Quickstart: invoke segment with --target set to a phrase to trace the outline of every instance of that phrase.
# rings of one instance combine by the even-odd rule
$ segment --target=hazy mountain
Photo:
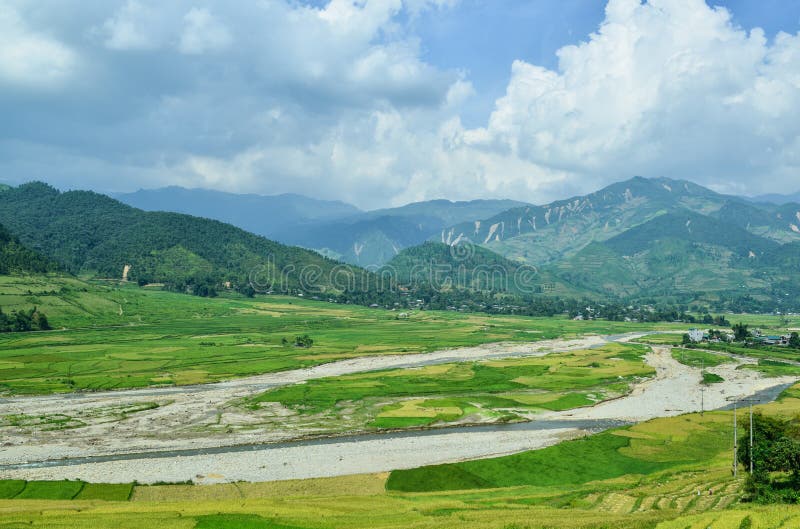
[[[309,223],[285,234],[281,241],[319,250],[327,255],[361,266],[379,266],[389,261],[404,248],[420,244],[425,241],[448,225],[490,216],[512,207],[517,207],[524,203],[508,200],[479,200],[460,202],[451,202],[444,199],[409,204],[401,207],[376,210],[334,221]]]
[[[286,291],[301,288],[300,271],[309,266],[320,273],[313,278],[303,278],[322,288],[331,288],[330,271],[340,264],[307,250],[286,246],[221,222],[178,213],[146,212],[100,194],[84,191],[60,192],[46,184],[30,183],[0,193],[0,221],[25,244],[61,264],[72,273],[97,277],[121,278],[125,272],[130,280],[146,282],[164,282],[176,289],[206,293],[209,286],[230,282],[235,287],[245,289],[252,278],[264,290]],[[352,267],[341,272],[362,281],[365,271]],[[293,266],[291,274],[283,275],[279,272]]]
[[[435,200],[409,204],[401,207],[381,209],[365,212],[343,202],[318,200],[295,194],[268,196],[245,194],[235,194],[209,190],[167,187],[114,195],[119,201],[147,211],[170,211],[219,220],[286,244],[298,245],[316,250],[325,255],[361,266],[380,265],[388,261],[404,248],[422,243],[445,226],[494,215],[501,211],[524,204],[510,200],[481,200],[458,202]]]
[[[800,191],[792,194],[766,194],[748,198],[748,200],[759,203],[770,203],[780,205],[788,203],[800,203]]]
[[[361,211],[356,207],[339,201],[325,201],[294,194],[285,194],[269,196],[250,194],[236,194],[203,189],[187,189],[173,186],[158,189],[142,190],[132,193],[111,195],[125,204],[147,211],[164,211],[182,213],[217,220],[231,224],[256,234],[283,241],[287,231],[294,229],[298,225],[316,221],[326,221],[356,214]]]

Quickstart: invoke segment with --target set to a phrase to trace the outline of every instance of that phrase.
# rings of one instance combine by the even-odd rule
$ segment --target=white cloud
[[[164,37],[161,16],[157,9],[134,0],[128,0],[115,14],[104,22],[103,29],[106,37],[105,44],[109,49],[125,51],[130,50],[154,50],[161,46]]]
[[[710,8],[703,0],[610,0],[603,23],[586,41],[558,50],[558,68],[545,68],[520,59],[510,65],[510,81],[482,127],[466,128],[459,117],[476,93],[466,72],[440,69],[426,61],[425,46],[413,33],[414,18],[430,10],[458,8],[453,0],[333,0],[320,8],[292,0],[215,4],[213,12],[191,1],[117,0],[79,18],[103,40],[85,39],[86,27],[62,45],[47,29],[0,9],[0,41],[40,43],[9,59],[8,46],[0,46],[0,80],[14,79],[65,79],[74,69],[79,49],[95,77],[67,97],[20,140],[76,156],[82,168],[102,167],[89,183],[108,179],[108,189],[172,183],[265,193],[292,191],[352,201],[365,208],[435,197],[464,198],[503,196],[542,202],[635,175],[688,178],[730,192],[757,192],[796,188],[800,156],[800,35],[780,34],[769,41],[758,28],[748,31],[734,25],[727,10]],[[0,98],[2,113],[16,113],[16,123],[26,122],[39,109]],[[47,175],[38,158],[33,166],[19,161],[17,174]],[[14,174],[14,159],[36,149],[9,150],[2,169]],[[109,178],[116,163],[126,179]],[[136,54],[106,52],[103,45],[114,50],[139,50]],[[52,172],[67,175],[63,165],[53,163]],[[75,101],[85,102],[79,114],[69,104]],[[1,129],[6,138],[17,132]]]
[[[685,177],[711,184],[725,178],[744,186],[763,177],[785,178],[789,164],[797,169],[797,139],[800,129],[800,37],[781,34],[770,45],[759,28],[748,32],[734,25],[727,10],[709,7],[701,0],[611,0],[606,7],[606,20],[587,42],[560,49],[558,72],[516,60],[505,96],[498,100],[487,127],[470,135],[476,146],[490,147],[549,169],[568,171],[575,179],[593,175],[609,180],[637,174]]]
[[[0,5],[0,86],[4,81],[11,84],[41,88],[50,88],[59,85],[71,76],[78,62],[78,57],[69,47],[44,33],[32,30],[16,10],[9,5],[4,6]]]
[[[193,8],[184,16],[185,26],[179,44],[179,50],[186,54],[201,54],[207,51],[218,51],[227,47],[232,41],[231,34],[227,27],[214,18],[209,10],[201,8]]]

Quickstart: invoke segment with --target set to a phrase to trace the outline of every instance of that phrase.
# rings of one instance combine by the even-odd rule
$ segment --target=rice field
[[[352,357],[391,354],[408,354],[501,341],[518,342],[593,334],[607,334],[675,327],[674,324],[646,325],[621,322],[573,321],[565,317],[539,318],[482,315],[440,311],[416,311],[401,320],[394,311],[345,305],[280,296],[203,298],[129,286],[120,287],[89,284],[67,278],[24,278],[0,276],[0,306],[7,310],[24,306],[39,306],[48,316],[55,331],[0,334],[0,393],[31,394],[195,384],[305,367]],[[294,347],[294,337],[308,333],[315,342],[311,348]]]

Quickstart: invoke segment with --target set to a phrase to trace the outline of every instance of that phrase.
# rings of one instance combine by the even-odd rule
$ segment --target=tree
[[[734,333],[735,340],[741,342],[746,341],[747,338],[751,336],[751,334],[749,330],[749,326],[740,322],[740,323],[733,325],[732,329]]]
[[[314,342],[312,338],[307,334],[300,336],[295,337],[295,346],[299,347],[308,348],[312,346]]]
[[[688,333],[684,333],[682,337],[682,343],[683,345],[687,345],[692,344],[692,341],[690,336]]]
[[[792,332],[789,339],[788,344],[791,347],[800,349],[800,334],[799,336],[797,332]]]
[[[800,499],[796,491],[800,482],[800,432],[796,423],[792,420],[767,416],[757,413],[753,416],[753,443],[752,456],[754,472],[747,484],[747,489],[753,500],[765,503],[785,502],[795,503]],[[749,425],[745,424],[745,432],[739,442],[738,459],[745,467],[750,467],[751,453],[749,443]],[[790,474],[788,481],[784,474]]]

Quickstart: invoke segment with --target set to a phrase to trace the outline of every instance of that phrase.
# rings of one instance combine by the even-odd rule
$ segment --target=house
[[[698,343],[703,341],[707,337],[703,330],[695,329],[690,329],[688,333],[690,340],[694,343]]]

